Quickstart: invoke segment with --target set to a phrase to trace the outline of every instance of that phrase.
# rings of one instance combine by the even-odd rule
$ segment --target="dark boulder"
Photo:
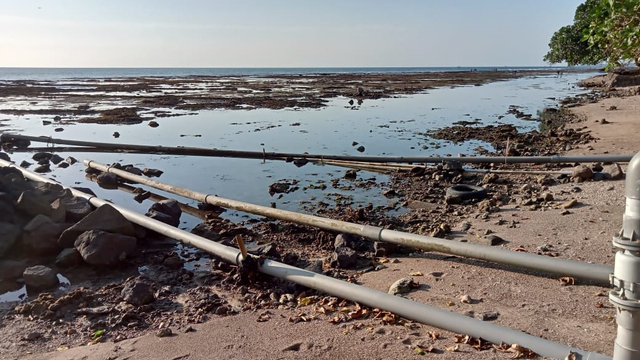
[[[73,247],[76,238],[85,231],[94,230],[100,230],[132,237],[135,236],[135,230],[133,226],[123,215],[110,205],[105,204],[94,211],[85,217],[77,223],[62,233],[57,243],[63,248],[68,248]]]
[[[135,237],[112,233],[99,230],[91,230],[82,233],[76,240],[74,245],[82,257],[88,264],[95,265],[112,265],[122,260],[135,251],[137,241]]]

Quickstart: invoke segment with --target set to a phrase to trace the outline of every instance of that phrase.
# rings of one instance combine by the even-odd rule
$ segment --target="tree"
[[[588,0],[577,7],[574,17],[574,22],[572,25],[564,26],[554,33],[549,43],[550,51],[544,56],[544,60],[552,64],[566,61],[569,66],[580,65],[595,65],[607,60],[607,57],[598,43],[590,44],[584,37],[586,32],[588,32],[592,21],[591,17],[595,10],[600,4],[601,0]]]
[[[640,66],[640,0],[598,0],[591,10],[589,18],[590,22],[589,27],[582,39],[587,41],[592,48],[597,48],[602,49],[607,58],[609,64],[607,68],[617,67],[630,62],[635,62],[636,66]]]

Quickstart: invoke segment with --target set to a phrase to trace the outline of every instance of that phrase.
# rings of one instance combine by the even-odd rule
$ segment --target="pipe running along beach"
[[[451,331],[485,339],[496,344],[503,342],[511,344],[518,344],[530,349],[543,356],[561,359],[573,352],[582,360],[611,360],[607,355],[585,351],[504,327],[389,294],[383,292],[329,277],[274,261],[265,260],[258,270],[269,275],[289,281],[323,292],[369,306],[389,311],[405,318]],[[86,199],[96,207],[107,205],[112,206],[131,222],[215,255],[227,262],[238,264],[241,255],[239,250],[209,240],[149,218],[141,214],[111,203],[88,194],[69,188],[74,195]],[[28,171],[9,162],[0,159],[0,166],[11,166],[20,170],[25,177],[31,180],[52,183],[57,183],[52,180]]]
[[[411,247],[427,251],[433,251],[513,266],[518,268],[522,268],[599,282],[607,284],[614,267],[605,265],[593,264],[567,259],[554,258],[545,256],[502,249],[469,243],[458,242],[449,240],[385,229],[373,226],[352,223],[258,205],[223,198],[190,190],[138,176],[91,160],[83,160],[86,166],[100,171],[112,173],[125,179],[208,204],[250,213],[272,218],[320,228],[326,230],[352,234],[376,241],[382,241]]]
[[[563,163],[586,162],[629,162],[633,155],[597,155],[575,156],[520,156],[506,157],[502,156],[488,157],[456,157],[436,156],[432,157],[414,156],[352,156],[344,155],[287,153],[256,151],[224,150],[208,148],[152,146],[144,145],[108,143],[57,139],[49,137],[40,137],[3,133],[0,137],[0,142],[4,143],[17,140],[40,142],[48,144],[59,144],[90,147],[96,149],[109,150],[116,152],[181,155],[219,157],[243,158],[269,160],[288,160],[294,158],[325,160],[335,160],[369,162],[408,163],[438,163],[455,161],[461,163],[504,163],[508,164],[521,163]]]

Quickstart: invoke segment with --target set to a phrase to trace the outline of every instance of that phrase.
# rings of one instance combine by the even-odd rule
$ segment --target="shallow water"
[[[51,120],[52,116],[22,116],[0,115],[10,120],[3,123],[23,134],[79,140],[171,146],[190,146],[238,150],[361,155],[351,143],[355,142],[365,147],[364,155],[386,155],[427,156],[464,153],[470,154],[479,145],[491,150],[491,145],[477,141],[456,144],[431,139],[421,135],[427,130],[448,126],[456,121],[480,119],[481,125],[515,123],[523,132],[538,128],[538,122],[520,120],[506,113],[510,105],[518,105],[522,111],[533,114],[549,106],[556,106],[557,102],[548,98],[560,99],[584,91],[574,86],[575,82],[593,74],[581,73],[561,77],[551,76],[527,77],[475,86],[434,89],[421,94],[376,100],[366,100],[359,106],[350,106],[347,98],[332,99],[325,108],[294,110],[213,110],[201,111],[194,115],[155,119],[161,126],[152,129],[146,123],[131,125],[75,124],[42,126],[42,119]],[[327,190],[301,188],[343,176],[344,168],[309,164],[301,168],[279,161],[158,155],[62,153],[63,158],[71,154],[78,159],[92,159],[102,163],[117,162],[164,170],[160,181],[219,196],[269,206],[273,201],[279,209],[302,211],[302,202],[313,196],[330,204],[332,199],[325,200],[325,193],[339,193],[352,196],[355,206],[368,204],[388,205],[397,200],[382,197],[380,188],[348,191],[334,189],[328,184]],[[56,169],[50,175],[65,184],[90,187],[99,195],[126,207],[145,212],[151,202],[136,204],[129,194],[101,189],[84,178],[84,168],[81,163],[65,169]],[[300,189],[279,199],[268,194],[268,185],[281,179],[298,180]],[[388,176],[361,171],[359,177],[365,179],[374,178],[379,183],[388,181]],[[198,223],[196,219],[185,216],[183,227],[189,228]],[[30,158],[30,154],[13,154],[12,159],[17,162]],[[121,136],[116,140],[110,135],[116,130]],[[64,132],[54,132],[54,127],[64,127]],[[240,214],[229,212],[224,216],[235,217]],[[341,179],[341,185],[348,185],[349,181]],[[195,205],[194,201],[184,201]]]

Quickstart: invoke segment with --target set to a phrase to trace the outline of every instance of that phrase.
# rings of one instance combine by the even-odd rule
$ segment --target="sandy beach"
[[[515,355],[489,346],[480,351],[458,339],[454,333],[410,321],[386,322],[374,317],[332,323],[335,314],[320,312],[315,304],[301,304],[300,300],[314,293],[298,289],[293,293],[296,306],[272,300],[284,294],[278,290],[269,290],[270,279],[261,284],[244,287],[212,287],[230,304],[253,302],[237,314],[213,315],[205,322],[196,324],[180,320],[174,310],[160,309],[149,313],[148,327],[129,336],[126,329],[92,345],[88,345],[92,331],[71,332],[74,322],[53,321],[6,312],[0,322],[0,359],[229,359],[381,359],[404,358],[463,359],[508,359]],[[582,349],[611,356],[616,333],[615,310],[608,301],[608,286],[577,279],[563,280],[556,276],[498,264],[429,252],[407,251],[384,256],[381,270],[365,272],[346,272],[359,284],[386,292],[395,280],[411,275],[421,285],[407,294],[407,298],[471,317],[484,317],[493,323]],[[621,228],[624,209],[624,180],[589,181],[577,183],[555,176],[549,184],[538,175],[499,175],[488,184],[495,199],[505,195],[514,201],[498,201],[488,208],[482,203],[455,205],[439,203],[416,209],[403,219],[406,227],[427,234],[444,221],[452,228],[445,236],[452,241],[487,244],[487,235],[497,236],[503,240],[498,246],[507,249],[612,266],[615,252],[610,240]],[[639,132],[640,95],[607,97],[566,109],[577,116],[562,129],[573,129],[581,133],[570,138],[571,149],[563,154],[633,154],[639,150],[633,135]],[[389,186],[408,195],[408,202],[420,200],[418,194],[433,183],[402,175]],[[554,151],[554,141],[533,140],[523,135],[515,141],[528,142],[520,151]],[[314,234],[319,238],[327,236],[328,240],[312,249],[320,254],[333,246],[334,235]],[[535,170],[570,170],[574,163],[564,167],[534,166]],[[173,336],[157,337],[158,327],[171,327]],[[186,304],[197,301],[193,295],[186,294],[179,300]],[[576,206],[565,210],[560,204],[576,199]],[[544,201],[525,204],[525,199],[545,197]],[[467,180],[479,183],[487,180],[480,175]],[[256,307],[252,296],[267,302]],[[505,139],[492,139],[498,148]],[[30,340],[27,335],[34,332],[40,335]],[[589,134],[594,140],[582,143]],[[367,221],[387,221],[379,217]],[[351,311],[357,305],[348,302]],[[506,164],[499,169],[512,169]],[[419,349],[429,349],[424,355]]]

